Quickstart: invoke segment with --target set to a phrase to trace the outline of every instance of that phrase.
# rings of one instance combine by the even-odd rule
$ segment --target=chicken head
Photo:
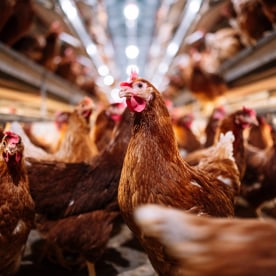
[[[18,135],[10,131],[6,131],[5,133],[4,131],[4,135],[1,142],[1,147],[3,159],[8,163],[9,162],[13,162],[15,161],[17,163],[21,161],[23,154],[24,147],[21,141],[21,137]]]

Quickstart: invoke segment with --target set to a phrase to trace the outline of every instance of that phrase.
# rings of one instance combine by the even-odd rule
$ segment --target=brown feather
[[[10,275],[15,273],[19,268],[22,255],[29,233],[33,226],[34,214],[34,203],[30,195],[28,179],[24,163],[23,153],[24,147],[19,137],[18,142],[14,143],[16,150],[16,155],[21,155],[20,161],[15,159],[15,155],[10,155],[7,162],[6,158],[7,153],[8,154],[14,149],[8,134],[1,139],[0,150],[0,190],[1,188],[0,198],[0,275]]]
[[[167,206],[172,206],[186,210],[193,208],[197,209],[198,213],[204,213],[215,216],[234,216],[234,190],[231,185],[227,185],[212,175],[212,174],[198,168],[189,166],[180,156],[177,145],[172,126],[171,118],[161,94],[146,80],[137,78],[132,84],[124,83],[120,93],[130,98],[129,94],[133,93],[134,100],[141,98],[140,102],[144,99],[146,103],[144,111],[134,113],[133,133],[128,148],[125,158],[120,181],[118,195],[119,205],[123,218],[145,249],[155,270],[161,275],[168,275],[175,262],[164,253],[164,248],[155,239],[145,239],[134,221],[133,214],[136,207],[142,204],[149,203],[156,203]],[[233,181],[238,181],[237,185],[239,186],[239,177],[230,180]],[[129,98],[128,102],[130,105],[131,101]],[[239,175],[237,169],[235,174]],[[231,164],[235,164],[234,159]]]
[[[178,275],[197,276],[206,275],[210,276],[223,274],[227,276],[238,275],[274,275],[276,271],[276,264],[275,260],[276,248],[275,238],[276,224],[275,220],[269,220],[225,218],[219,218],[205,217],[189,214],[180,210],[153,205],[146,205],[136,210],[135,215],[136,221],[139,225],[144,235],[157,238],[166,248],[166,253],[172,258],[176,259],[175,265],[167,275]]]

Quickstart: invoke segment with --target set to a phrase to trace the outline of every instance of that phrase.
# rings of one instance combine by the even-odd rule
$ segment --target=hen
[[[41,58],[38,62],[47,69],[51,71],[55,71],[57,64],[56,60],[58,56],[60,53],[61,47],[61,43],[59,39],[60,33],[61,35],[62,30],[61,23],[60,25],[59,21],[54,21],[51,25],[45,38],[45,45],[42,51],[42,55]]]
[[[12,14],[13,10],[15,6],[15,0],[3,0],[1,1],[0,2],[0,32],[5,25],[9,18]]]
[[[84,162],[89,161],[91,157],[97,153],[97,148],[92,142],[90,135],[90,124],[89,122],[90,116],[94,108],[94,104],[92,100],[85,96],[68,116],[68,125],[65,131],[64,136],[61,142],[57,151],[52,154],[49,153],[38,146],[34,145],[26,134],[24,130],[17,122],[11,123],[10,129],[17,133],[21,135],[25,145],[26,145],[26,157],[31,157],[40,159],[51,160],[57,160],[67,162]],[[63,113],[59,113],[56,119],[60,123],[61,119],[65,118],[67,121],[67,117]]]
[[[90,134],[90,118],[91,114],[95,108],[94,102],[88,97],[84,97],[75,108],[69,117],[67,129],[64,135],[63,141],[61,143],[59,148],[52,158],[52,159],[65,162],[86,162],[90,161],[91,157],[97,154],[98,150],[95,144],[92,142]]]
[[[78,76],[80,72],[79,68],[79,64],[77,60],[77,56],[73,48],[69,47],[66,47],[60,56],[60,60],[57,64],[56,68],[55,69],[55,74],[67,80],[72,83],[76,84]]]
[[[32,0],[16,0],[15,7],[14,5],[13,11],[0,33],[0,40],[4,43],[10,46],[11,46],[15,43],[29,31],[33,22],[34,16],[35,15]]]
[[[227,60],[228,60],[233,57],[244,47],[241,42],[240,36],[238,31],[232,28],[222,28],[213,33],[207,33],[205,36],[205,43],[206,51],[210,52],[216,57],[217,57],[220,64]]]
[[[201,148],[201,144],[198,138],[194,133],[192,129],[192,124],[194,120],[194,116],[191,114],[186,114],[176,119],[173,115],[172,117],[173,129],[175,134],[178,146],[181,152],[183,150],[187,153],[192,152],[200,148]]]
[[[101,257],[113,229],[114,221],[119,215],[119,210],[117,200],[117,192],[123,161],[131,133],[129,126],[131,118],[130,113],[126,109],[120,122],[114,130],[114,135],[109,144],[101,153],[91,159],[89,164],[81,163],[67,163],[61,162],[39,161],[32,159],[27,159],[30,165],[27,167],[29,176],[31,193],[36,204],[36,211],[38,214],[38,219],[36,223],[38,229],[49,242],[53,242],[63,250],[79,254],[83,258],[88,262],[96,262]],[[66,263],[63,265],[70,265]]]
[[[241,109],[236,110],[238,111],[233,112],[227,116],[221,121],[217,135],[218,137],[222,133],[226,133],[227,131],[232,130],[235,136],[235,140],[233,145],[234,157],[238,167],[240,174],[240,178],[243,179],[245,173],[246,167],[246,162],[245,145],[243,133],[246,128],[250,128],[254,125],[258,125],[258,123],[255,110],[245,107]]]
[[[234,23],[233,27],[237,29],[240,33],[243,44],[247,46],[255,44],[258,40],[264,36],[265,32],[272,30],[272,25],[264,13],[262,7],[260,0],[231,0],[236,15]]]
[[[17,134],[10,132],[5,132],[0,134],[0,155],[0,185],[1,189],[0,198],[0,269],[0,275],[14,275],[19,268],[22,256],[29,233],[33,226],[34,214],[34,203],[30,195],[28,179],[27,173],[25,167],[23,154],[24,146],[21,141],[21,139]]]
[[[219,149],[207,171],[188,165],[180,155],[174,134],[170,115],[162,96],[152,84],[133,73],[129,82],[121,83],[120,97],[126,97],[127,106],[134,114],[134,119],[132,127],[132,135],[124,161],[118,192],[118,200],[122,216],[126,223],[143,246],[155,270],[161,275],[168,275],[174,263],[164,252],[163,246],[154,239],[145,239],[134,221],[133,214],[136,207],[145,203],[156,203],[168,206],[172,206],[186,210],[192,209],[196,212],[221,217],[234,215],[234,196],[240,184],[238,170],[232,155],[232,142],[221,143],[224,147]],[[221,170],[222,165],[229,175],[225,176]],[[231,133],[228,134],[233,137]]]
[[[225,82],[220,74],[219,69],[220,62],[218,58],[214,53],[205,51],[206,52],[199,52],[194,49],[191,53],[191,62],[189,66],[192,67],[187,70],[191,72],[188,81],[188,87],[194,96],[204,103],[209,102],[214,102],[218,100],[227,90],[227,86]]]
[[[206,139],[204,144],[204,148],[207,148],[215,143],[215,138],[218,127],[221,120],[226,116],[226,112],[224,108],[221,106],[217,107],[215,107],[210,115],[205,128],[205,133]]]
[[[220,121],[217,129],[215,135],[214,140],[216,144],[221,133],[227,133],[228,131],[232,131],[235,138],[233,146],[234,147],[233,151],[234,157],[240,172],[240,178],[242,179],[245,173],[246,167],[246,158],[244,140],[243,133],[245,129],[257,124],[258,124],[256,117],[256,112],[253,110],[245,107],[231,113],[226,116]],[[210,155],[210,147],[212,152],[212,146],[209,147],[192,152],[184,157],[185,161],[192,165],[195,165],[199,163],[201,159],[206,157]]]
[[[249,130],[249,134],[247,140],[248,144],[261,149],[264,149],[271,146],[273,143],[271,136],[271,126],[263,116],[259,115],[257,115],[258,125],[253,125]]]
[[[45,46],[45,40],[43,36],[35,33],[27,33],[27,34],[20,38],[12,47],[14,50],[34,61],[37,62],[41,59],[43,51],[43,49]]]
[[[153,205],[139,207],[135,212],[135,219],[144,235],[157,238],[164,245],[169,255],[177,260],[174,266],[168,275],[191,275],[195,276],[208,275],[224,275],[228,276],[239,275],[248,275],[252,276],[267,275],[275,275],[276,271],[276,245],[275,238],[276,224],[275,220],[241,219],[233,218],[229,219],[223,218],[216,218],[196,216],[180,210]]]
[[[274,0],[259,0],[262,5],[262,8],[263,12],[274,26],[275,26],[276,22],[276,4]]]
[[[120,122],[122,116],[122,112],[123,112],[125,108],[124,104],[120,103],[112,103],[98,113],[97,115],[91,131],[91,135],[93,140],[97,147],[98,151],[100,151],[105,148],[105,147],[109,142],[112,136],[113,131],[115,126]]]
[[[257,185],[243,185],[242,194],[252,206],[256,207],[265,201],[276,197],[276,185],[275,187],[276,179],[276,131],[273,127],[271,130],[271,136],[274,144],[262,150],[258,149],[249,151],[247,151],[247,169],[245,177],[247,177],[246,179],[248,182],[248,173],[251,177],[257,174],[257,177],[252,179],[257,182]]]

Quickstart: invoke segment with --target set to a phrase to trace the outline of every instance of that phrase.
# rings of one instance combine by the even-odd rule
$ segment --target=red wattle
[[[126,102],[130,111],[135,112],[141,112],[145,109],[146,105],[146,103],[144,99],[134,96],[130,97],[132,98],[127,98]]]

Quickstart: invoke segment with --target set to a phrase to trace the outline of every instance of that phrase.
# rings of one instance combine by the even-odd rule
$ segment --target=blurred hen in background
[[[275,241],[276,221],[272,220],[226,218],[217,218],[197,216],[181,210],[155,205],[148,205],[138,207],[135,211],[135,220],[141,229],[143,235],[155,238],[163,244],[168,255],[176,261],[169,275],[219,275],[222,273],[227,276],[238,275],[274,275],[276,271],[275,255],[276,249],[276,245]]]
[[[35,208],[33,200],[30,194],[28,175],[25,167],[24,154],[24,144],[23,144],[20,136],[12,132],[3,132],[0,129],[0,185],[1,189],[0,198],[0,215],[1,219],[0,228],[0,275],[14,275],[19,269],[28,237],[30,232],[33,227],[34,223]]]

